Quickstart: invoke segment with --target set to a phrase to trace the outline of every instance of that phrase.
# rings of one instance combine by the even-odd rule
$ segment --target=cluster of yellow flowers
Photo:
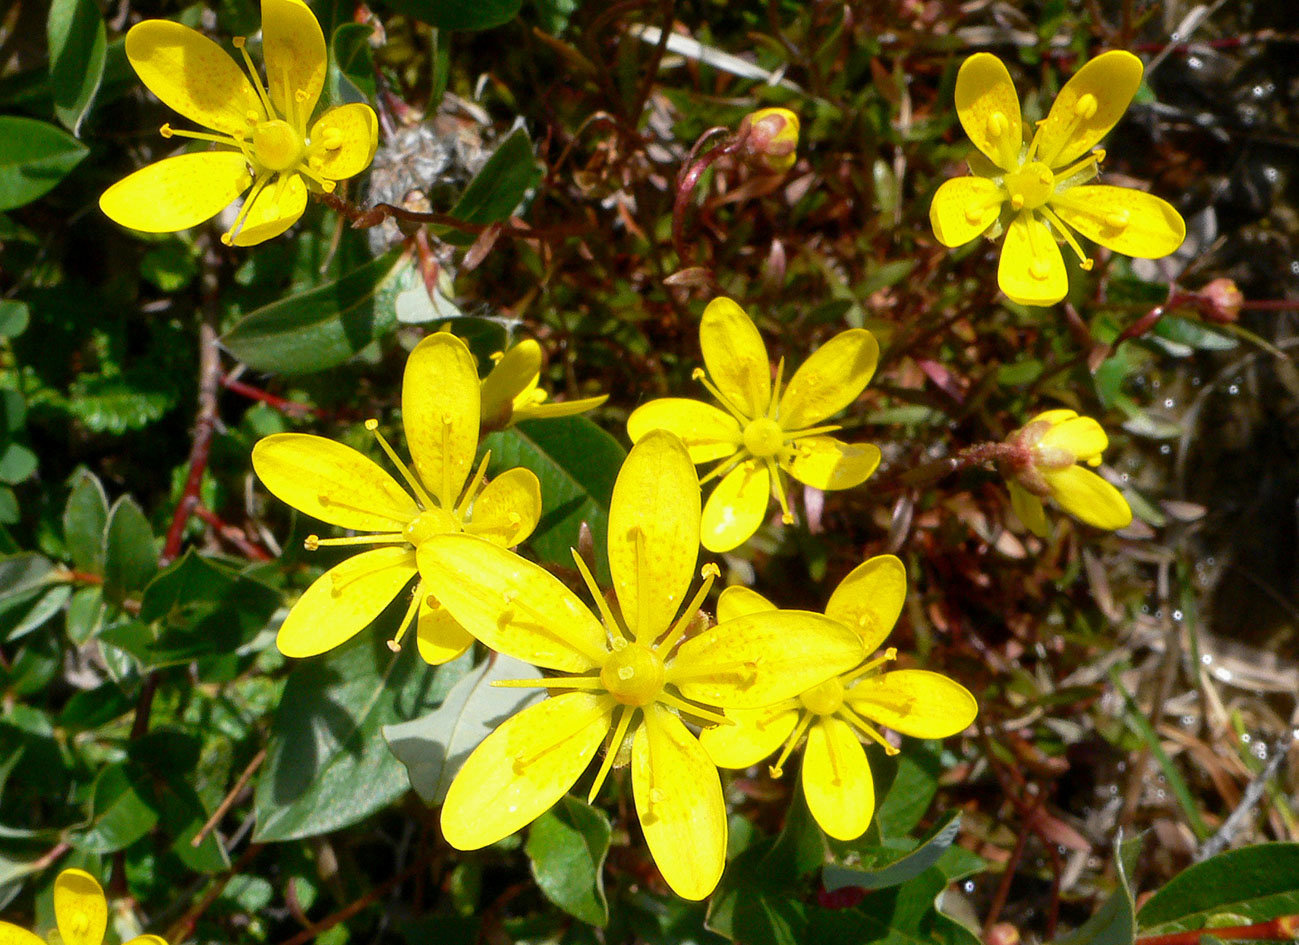
[[[678,397],[644,403],[628,418],[631,451],[617,478],[609,512],[607,547],[613,594],[606,596],[577,552],[572,556],[590,601],[512,549],[532,535],[543,513],[540,483],[529,469],[509,469],[487,481],[488,455],[474,465],[483,428],[500,429],[519,419],[581,413],[605,398],[550,404],[539,386],[541,348],[528,340],[503,353],[484,380],[466,343],[446,331],[429,335],[411,351],[402,383],[402,412],[409,466],[370,421],[366,422],[401,482],[359,451],[323,437],[290,433],[266,437],[253,448],[253,469],[274,496],[322,521],[366,535],[307,539],[307,547],[376,545],[330,568],[304,592],[278,630],[279,650],[298,658],[324,653],[362,630],[414,583],[393,649],[413,625],[420,655],[432,665],[457,657],[475,641],[552,673],[508,685],[543,688],[549,697],[505,721],[470,755],[450,788],[442,812],[444,837],[461,850],[489,845],[525,826],[554,804],[604,750],[588,796],[593,798],[614,766],[629,766],[634,801],[647,843],[668,884],[683,898],[702,899],[715,888],[725,864],[727,817],[718,767],[745,768],[775,753],[774,776],[805,737],[802,786],[811,812],[829,835],[846,840],[863,834],[874,812],[874,790],[862,739],[896,752],[879,727],[922,738],[950,737],[972,723],[978,707],[967,689],[936,672],[888,668],[897,651],[877,655],[907,596],[904,565],[890,554],[867,559],[842,580],[822,613],[781,609],[751,589],[729,586],[718,599],[715,623],[701,611],[719,570],[709,563],[691,594],[700,547],[720,554],[746,543],[767,518],[773,497],[786,524],[793,521],[788,478],[820,491],[863,484],[881,462],[879,447],[840,441],[830,420],[857,400],[877,368],[880,347],[869,330],[843,330],[786,377],[783,359],[774,370],[759,331],[738,303],[717,297],[699,324],[704,367],[694,373],[720,406]],[[125,178],[101,197],[104,212],[126,226],[151,232],[186,228],[214,215],[251,187],[225,241],[245,246],[281,233],[301,217],[308,191],[326,192],[369,165],[377,140],[375,115],[367,105],[343,105],[310,122],[325,79],[326,53],[320,28],[302,0],[263,0],[267,87],[244,52],[250,80],[212,41],[174,22],[146,21],[127,34],[126,54],[146,85],[163,101],[212,132],[162,131],[218,144],[216,150],[171,157]],[[1119,252],[1158,257],[1180,245],[1185,226],[1167,202],[1135,191],[1092,184],[1104,155],[1093,148],[1127,108],[1142,75],[1137,57],[1112,51],[1079,70],[1026,144],[1016,94],[1004,64],[986,53],[969,57],[956,80],[957,114],[981,156],[970,163],[975,176],[947,181],[934,196],[930,217],[938,240],[954,247],[985,233],[1007,233],[997,278],[1007,297],[1028,304],[1054,304],[1068,290],[1060,240],[1089,268],[1073,229]],[[1011,435],[998,454],[1016,514],[1032,532],[1046,533],[1042,499],[1050,495],[1081,520],[1108,530],[1125,526],[1132,515],[1119,490],[1077,463],[1097,465],[1108,442],[1098,423],[1068,410],[1048,410]],[[785,109],[763,109],[744,128],[746,145],[772,174],[794,165],[799,119]],[[89,903],[89,876],[69,870],[55,893]],[[93,945],[90,936],[63,931],[65,941]],[[705,504],[700,486],[717,480]],[[700,480],[695,465],[715,464]]]

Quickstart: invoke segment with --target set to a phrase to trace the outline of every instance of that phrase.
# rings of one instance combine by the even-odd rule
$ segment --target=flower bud
[[[1221,324],[1233,323],[1237,320],[1245,298],[1234,281],[1228,278],[1216,278],[1206,285],[1197,293],[1201,313],[1207,320]]]
[[[741,123],[740,134],[747,134],[743,150],[750,163],[759,169],[770,173],[783,174],[795,164],[800,125],[797,115],[788,109],[773,107],[758,110],[746,116]]]

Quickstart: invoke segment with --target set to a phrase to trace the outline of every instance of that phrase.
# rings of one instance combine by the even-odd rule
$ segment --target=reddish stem
[[[244,383],[236,379],[230,374],[226,374],[221,379],[221,385],[227,389],[246,397],[266,404],[286,414],[301,413],[310,414],[317,417],[325,417],[325,411],[311,405],[282,398],[256,387]]]
[[[1230,940],[1276,940],[1293,939],[1299,929],[1299,916],[1283,916],[1264,922],[1249,925],[1192,930],[1162,935],[1141,936],[1136,939],[1137,945],[1199,945],[1203,936],[1210,935],[1216,938]]]

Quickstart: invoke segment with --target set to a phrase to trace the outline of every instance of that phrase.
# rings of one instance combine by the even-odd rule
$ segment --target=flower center
[[[665,668],[663,662],[651,648],[641,643],[631,643],[613,652],[601,670],[600,679],[606,690],[620,703],[630,706],[645,706],[655,701],[662,689],[665,677]]]
[[[844,694],[844,688],[839,678],[834,677],[805,692],[799,697],[804,707],[813,713],[820,716],[828,716],[838,711],[843,704]]]
[[[425,541],[436,535],[461,532],[460,522],[450,512],[437,508],[430,508],[423,511],[404,528],[403,535],[407,542],[417,547]]]
[[[1044,162],[1034,161],[1005,176],[1005,184],[1012,206],[1016,209],[1035,209],[1044,205],[1053,194],[1055,181],[1053,174]]]
[[[268,170],[277,171],[285,171],[297,165],[301,159],[306,146],[302,138],[284,119],[275,119],[256,123],[252,130],[253,149],[256,161]]]
[[[782,429],[776,421],[768,418],[759,418],[748,423],[743,433],[744,446],[753,457],[764,458],[772,456],[779,452],[784,442]]]

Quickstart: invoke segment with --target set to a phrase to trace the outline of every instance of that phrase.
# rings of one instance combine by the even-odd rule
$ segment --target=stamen
[[[252,80],[252,83],[265,112],[264,119],[268,120],[274,118],[277,114],[264,86],[261,80],[260,75],[246,49],[246,38],[237,35],[233,40],[234,45],[241,53],[247,70]]]
[[[734,720],[726,717],[723,713],[707,709],[665,691],[660,693],[656,701],[672,707],[685,714],[720,725],[737,725]]]
[[[1087,180],[1097,175],[1099,162],[1106,155],[1102,148],[1090,153],[1074,164],[1056,174],[1057,189],[1066,183],[1074,185],[1083,181],[1071,181],[1070,177],[1090,170]]]
[[[406,510],[398,510],[378,508],[371,506],[363,507],[350,503],[340,501],[326,494],[321,493],[317,495],[317,500],[322,506],[362,512],[371,515],[381,515],[391,520],[396,527],[401,528],[408,524],[410,516]]]
[[[684,634],[709,592],[716,578],[720,577],[720,571],[716,564],[709,562],[701,569],[702,585],[692,600],[680,614],[676,623],[655,649],[667,655]]]
[[[880,732],[870,722],[855,711],[852,707],[846,703],[839,709],[839,714],[850,722],[859,730],[882,747],[888,755],[898,755],[900,750],[888,742]]]
[[[1070,230],[1054,211],[1047,206],[1039,208],[1060,234],[1066,243],[1076,254],[1084,271],[1089,271],[1093,268],[1094,260],[1086,255]]]
[[[308,162],[304,161],[300,161],[294,170],[299,173],[315,182],[326,193],[332,193],[336,188],[336,182],[327,178],[323,177],[310,168]]]
[[[165,138],[179,137],[212,142],[219,144],[236,147],[244,151],[243,142],[229,135],[224,135],[173,128],[169,123],[164,123],[159,130],[161,135]]]
[[[772,391],[771,400],[766,415],[769,419],[775,419],[779,411],[779,403],[783,381],[783,375],[785,364],[784,356],[781,356],[778,361],[776,373]]]
[[[464,521],[469,508],[484,483],[487,469],[491,456],[490,449],[485,454],[454,512],[455,517],[460,521]]]
[[[802,739],[815,716],[810,712],[802,712],[797,724],[783,745],[782,750],[775,763],[769,766],[769,773],[774,778],[779,778],[783,776],[783,764]]]
[[[604,757],[588,795],[588,803],[592,803],[619,753],[636,707],[624,706],[620,709],[617,721],[606,744]]]
[[[407,542],[403,533],[379,533],[377,534],[325,539],[321,539],[314,535],[309,535],[304,545],[311,551],[327,546],[349,546],[373,544],[394,544]]]
[[[388,648],[395,653],[399,652],[401,642],[408,629],[415,623],[423,593],[423,582],[421,581],[416,588],[406,612],[402,619],[397,632],[393,639],[387,641]]]
[[[844,427],[840,424],[826,424],[792,431],[785,431],[784,438],[786,442],[790,442],[800,439],[839,431]]]
[[[790,510],[783,482],[782,472],[772,457],[765,460],[774,493],[782,510],[782,522],[787,525],[794,524],[795,518]]]
[[[731,403],[713,383],[702,368],[695,368],[691,375],[692,379],[700,382],[729,413],[743,426],[753,418],[748,417]]]
[[[592,574],[576,549],[569,549],[574,561],[585,583],[599,610],[613,649],[620,649],[626,646],[628,642],[622,632],[622,628],[612,613]]]
[[[377,419],[371,418],[364,422],[365,429],[372,433],[389,459],[398,470],[412,490],[423,508],[430,508],[433,504],[431,499],[416,476],[395,452],[386,439],[378,430],[379,425]]]
[[[567,690],[598,691],[604,691],[604,687],[599,677],[583,676],[573,676],[569,677],[557,677],[520,680],[498,680],[491,683],[492,687],[503,688],[541,688]]]
[[[521,598],[516,590],[508,590],[502,595],[505,606],[497,621],[498,627],[502,628],[511,623],[523,625],[557,642],[564,647],[577,652],[584,657],[594,666],[602,666],[608,656],[608,651],[588,652],[582,649],[578,641],[564,632],[564,628],[555,629],[548,625],[547,618]],[[517,619],[516,608],[531,618],[531,623],[525,623]]]
[[[726,475],[739,465],[749,459],[748,451],[741,451],[723,460],[708,473],[699,479],[701,486],[718,477]]]
[[[879,657],[866,663],[854,670],[840,677],[840,682],[846,686],[851,682],[865,675],[880,666],[897,658],[897,651],[896,647],[890,647]]]
[[[342,594],[345,589],[358,581],[366,579],[378,573],[392,569],[396,565],[390,560],[356,572],[344,575],[336,571],[329,572],[332,588],[332,593],[337,596]],[[413,565],[414,555],[413,549],[410,554],[410,560]]]
[[[717,676],[736,677],[742,688],[752,684],[760,660],[733,660],[725,663],[693,665],[687,668],[667,666],[666,682],[677,683],[683,680],[698,679]]]
[[[223,245],[232,246],[234,237],[241,231],[244,222],[256,200],[272,177],[273,172],[265,171],[257,176],[248,194],[232,227],[220,237]]]

